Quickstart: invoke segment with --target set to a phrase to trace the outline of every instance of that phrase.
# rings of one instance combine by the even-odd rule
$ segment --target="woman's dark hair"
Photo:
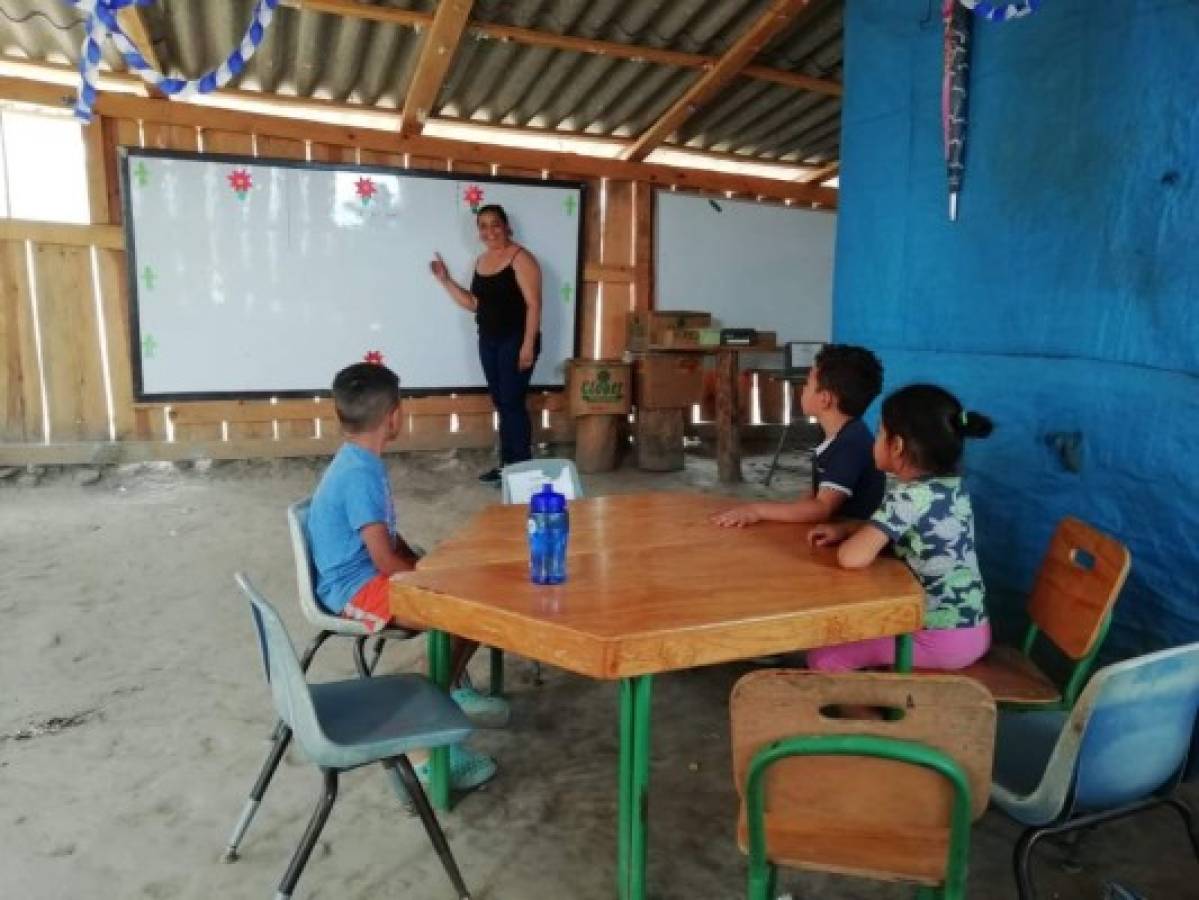
[[[955,396],[941,387],[929,384],[916,384],[899,389],[888,396],[882,403],[882,423],[889,437],[898,436],[904,440],[904,453],[912,465],[934,475],[948,475],[956,473],[962,455],[964,438],[986,438],[994,429],[991,419],[980,413],[966,410]]]
[[[346,433],[356,434],[375,428],[395,407],[400,401],[400,382],[398,376],[383,364],[361,362],[349,366],[337,373],[331,387],[337,417]]]
[[[485,214],[488,213],[494,214],[504,226],[506,231],[511,234],[512,230],[507,213],[501,205],[497,204],[488,204],[479,208],[476,214],[476,222]]]

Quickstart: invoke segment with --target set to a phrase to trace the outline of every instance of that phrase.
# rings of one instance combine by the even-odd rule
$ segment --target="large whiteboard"
[[[195,399],[213,397],[312,394],[327,391],[336,370],[365,358],[379,358],[399,374],[404,391],[412,393],[478,389],[484,386],[473,317],[453,303],[428,272],[428,261],[439,251],[460,284],[467,285],[480,250],[472,204],[499,203],[508,211],[517,240],[536,256],[542,269],[542,352],[531,382],[540,388],[564,384],[564,361],[575,354],[582,185],[414,172],[376,167],[130,150],[123,164],[131,292],[135,390],[139,399]]]
[[[657,191],[655,257],[656,304],[658,308],[708,311],[723,327],[745,327],[776,331],[780,342],[791,340],[825,341],[831,337],[832,287],[836,223],[835,214],[745,201],[713,199],[661,190]]]

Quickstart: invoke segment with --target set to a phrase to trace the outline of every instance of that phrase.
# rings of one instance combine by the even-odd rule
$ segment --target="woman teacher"
[[[512,240],[512,232],[506,212],[500,205],[485,205],[477,213],[478,236],[486,249],[476,259],[469,291],[453,281],[439,253],[429,265],[432,273],[454,302],[476,315],[479,355],[491,398],[499,416],[501,466],[528,460],[531,455],[531,424],[526,405],[526,393],[540,349],[541,273],[537,261],[529,251]],[[496,467],[480,475],[480,481],[499,485],[501,468]]]

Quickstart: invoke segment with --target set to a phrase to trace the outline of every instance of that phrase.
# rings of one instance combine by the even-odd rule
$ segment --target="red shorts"
[[[341,611],[341,616],[363,623],[371,634],[376,633],[392,622],[389,599],[389,580],[386,575],[378,574],[361,587]]]

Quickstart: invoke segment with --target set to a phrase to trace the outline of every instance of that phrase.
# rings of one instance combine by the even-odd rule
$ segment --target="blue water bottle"
[[[552,484],[545,484],[541,491],[532,495],[529,506],[528,531],[530,558],[530,575],[532,582],[539,584],[558,584],[564,582],[566,577],[566,559],[569,534],[569,520],[566,497],[554,490]]]

